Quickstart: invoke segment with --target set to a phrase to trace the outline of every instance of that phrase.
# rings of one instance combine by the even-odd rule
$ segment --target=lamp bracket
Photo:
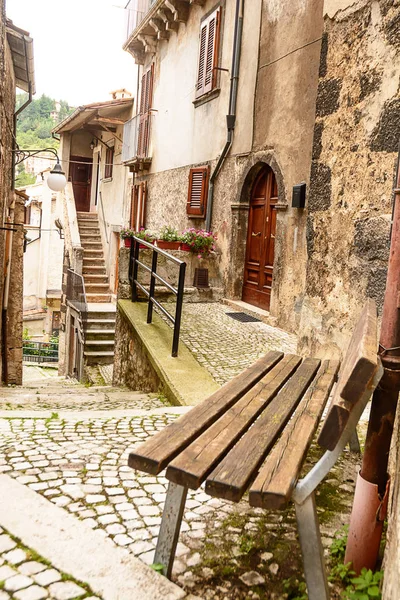
[[[52,148],[46,148],[42,149],[32,149],[28,150],[18,149],[12,150],[16,157],[15,162],[16,165],[19,164],[25,160],[40,153],[45,153],[43,152],[51,153],[57,158],[57,162],[59,162],[59,158],[56,149]]]

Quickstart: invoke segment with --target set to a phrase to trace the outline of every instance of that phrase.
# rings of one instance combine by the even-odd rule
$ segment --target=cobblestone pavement
[[[100,600],[99,596],[95,596],[87,585],[56,569],[44,558],[38,555],[35,551],[23,545],[20,541],[7,531],[0,527],[0,600],[40,600],[44,599],[55,600]]]
[[[181,331],[181,338],[197,359],[210,373],[217,383],[224,384],[250,365],[267,352],[271,350],[280,350],[286,353],[295,352],[297,344],[295,336],[261,322],[251,323],[242,323],[231,318],[226,313],[235,311],[231,307],[218,303],[184,303],[183,307]],[[167,309],[173,314],[174,304],[166,305]],[[171,326],[170,322],[164,317],[165,321]]]
[[[133,471],[127,465],[128,453],[133,447],[175,419],[176,415],[169,413],[136,417],[89,419],[82,421],[51,419],[0,419],[0,471],[14,478],[85,522],[148,564],[152,563],[168,481],[162,475],[155,477]],[[295,534],[293,509],[281,513],[250,509],[245,500],[237,505],[211,498],[201,490],[189,492],[173,575],[177,583],[204,598],[281,598],[281,595],[253,595],[242,578],[255,568],[269,590],[302,572]],[[345,457],[332,472],[321,493],[320,514],[331,517],[323,525],[323,542],[326,549],[331,543],[336,529],[348,520],[357,464]],[[288,567],[282,544],[293,557]],[[334,498],[335,510],[327,502],[327,496]]]

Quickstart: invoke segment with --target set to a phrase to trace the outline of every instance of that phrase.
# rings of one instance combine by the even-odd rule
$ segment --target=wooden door
[[[258,176],[254,184],[251,196],[246,252],[244,279],[242,298],[244,301],[269,311],[272,286],[276,224],[276,206],[278,194],[276,180],[271,167],[265,167]]]
[[[72,183],[76,207],[77,212],[90,212],[90,206],[91,177],[92,173],[92,159],[84,157],[71,156],[71,159],[69,173],[69,179]]]

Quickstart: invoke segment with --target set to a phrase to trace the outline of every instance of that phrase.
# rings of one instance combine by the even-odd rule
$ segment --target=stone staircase
[[[112,364],[114,356],[114,344],[116,311],[115,304],[111,303],[112,297],[109,287],[109,280],[107,275],[97,213],[78,212],[77,217],[81,243],[84,250],[83,267],[83,275],[88,306],[88,316],[85,337],[84,355],[86,364],[90,365],[99,364]]]

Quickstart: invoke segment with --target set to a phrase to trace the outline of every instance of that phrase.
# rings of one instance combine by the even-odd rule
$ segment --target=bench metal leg
[[[169,481],[168,490],[161,523],[160,530],[155,553],[154,563],[164,565],[163,573],[170,579],[172,571],[175,555],[187,493],[187,487],[181,486]]]
[[[349,447],[351,452],[357,454],[361,454],[361,449],[358,434],[356,429],[355,429],[349,441]]]
[[[309,600],[330,600],[329,591],[325,568],[325,564],[317,514],[314,493],[311,493],[302,504],[295,503],[296,515],[297,519],[299,536],[303,559],[304,570]]]

